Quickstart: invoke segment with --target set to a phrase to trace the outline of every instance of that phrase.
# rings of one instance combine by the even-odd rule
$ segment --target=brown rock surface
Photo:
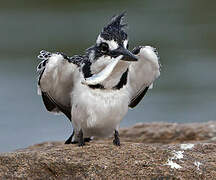
[[[172,123],[139,123],[132,127],[126,128],[120,130],[121,138],[124,138],[125,141],[132,142],[154,143],[159,143],[163,144],[174,143],[191,142],[198,141],[212,141],[216,140],[216,122],[208,122],[206,123],[188,123],[184,124]]]
[[[83,147],[77,147],[77,145],[64,145],[63,142],[49,142],[35,145],[25,149],[10,153],[5,153],[0,155],[0,179],[156,179],[216,179],[216,146],[215,139],[216,133],[215,131],[216,123],[211,122],[203,124],[196,123],[194,124],[177,124],[159,123],[139,124],[131,128],[123,129],[120,132],[122,142],[121,147],[115,147],[110,139],[94,141],[89,143]],[[179,143],[191,143],[187,145],[183,145]]]

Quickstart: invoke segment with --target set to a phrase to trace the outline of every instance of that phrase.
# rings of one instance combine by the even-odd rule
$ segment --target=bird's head
[[[91,64],[90,70],[92,75],[93,74],[98,74],[98,78],[99,76],[99,72],[101,73],[100,78],[104,80],[105,79],[110,75],[113,70],[117,65],[118,64],[130,64],[127,62],[136,61],[137,61],[137,57],[132,53],[128,50],[128,37],[126,31],[125,33],[125,28],[126,24],[122,24],[122,20],[125,14],[126,13],[121,14],[113,17],[109,23],[104,27],[102,31],[98,36],[95,45],[91,47],[87,50],[89,59]],[[103,74],[107,74],[106,76]],[[124,69],[121,70],[125,71]]]
[[[114,58],[121,56],[122,56],[121,60],[128,61],[137,61],[137,59],[128,49],[128,39],[127,32],[126,34],[124,27],[125,29],[126,24],[122,24],[122,20],[125,14],[126,13],[122,13],[122,14],[113,17],[110,23],[104,27],[102,31],[98,36],[96,41],[96,45],[88,49],[95,55],[91,58],[96,61],[100,58],[106,58],[108,57],[109,59]]]

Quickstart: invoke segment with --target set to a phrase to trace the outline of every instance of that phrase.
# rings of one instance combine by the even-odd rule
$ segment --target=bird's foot
[[[85,142],[84,141],[80,141],[78,144],[79,147],[83,147],[85,144]]]
[[[72,143],[72,139],[74,135],[74,130],[71,135],[65,142],[65,144],[71,144]]]
[[[89,142],[93,139],[90,138],[84,138],[84,142]],[[78,141],[74,141],[76,140],[72,141],[71,140],[70,144],[78,144]]]
[[[115,130],[114,135],[114,137],[113,144],[117,146],[120,146],[120,141],[119,134],[117,130]]]
[[[64,144],[71,144],[71,142],[72,144],[71,139],[67,139]]]
[[[84,138],[84,142],[88,142],[92,141],[92,138]]]
[[[65,144],[79,144],[79,146],[81,146],[85,145],[85,143],[85,142],[89,142],[93,139],[89,137],[87,138],[83,138],[83,134],[80,133],[82,132],[79,132],[78,136],[77,136],[79,140],[74,140],[72,141],[74,134],[74,130],[73,132],[69,138],[65,141]],[[82,142],[83,141],[84,141],[84,143]],[[82,136],[82,138],[80,137]],[[80,139],[84,139],[82,140]]]

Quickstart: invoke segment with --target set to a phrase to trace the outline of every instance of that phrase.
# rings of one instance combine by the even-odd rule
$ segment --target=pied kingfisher
[[[106,137],[114,134],[113,144],[119,146],[120,144],[119,134],[118,131],[120,122],[126,114],[129,107],[134,108],[141,100],[152,85],[154,80],[160,75],[160,68],[158,55],[154,47],[148,46],[143,46],[135,47],[131,53],[128,49],[128,38],[124,28],[126,25],[121,23],[125,13],[120,14],[122,15],[114,16],[112,19],[103,29],[101,33],[97,36],[96,44],[87,49],[85,55],[77,55],[70,57],[60,52],[52,53],[42,50],[38,57],[42,61],[37,68],[39,72],[38,87],[38,91],[42,98],[46,108],[49,112],[64,113],[72,123],[73,129],[72,135],[66,140],[65,144],[76,143],[81,146],[94,137]]]

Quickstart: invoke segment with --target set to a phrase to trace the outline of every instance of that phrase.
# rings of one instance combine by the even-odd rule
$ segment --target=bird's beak
[[[112,51],[112,54],[116,56],[123,55],[122,59],[120,60],[129,61],[137,61],[138,60],[136,56],[131,52],[123,47],[120,47]]]

